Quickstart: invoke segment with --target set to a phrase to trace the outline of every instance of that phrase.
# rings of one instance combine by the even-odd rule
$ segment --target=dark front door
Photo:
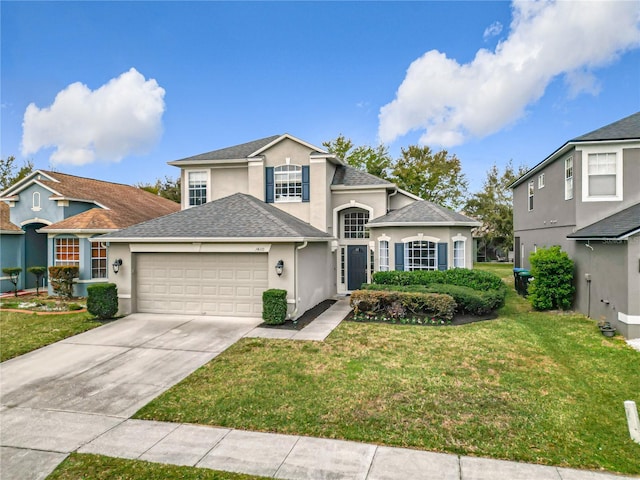
[[[347,268],[348,276],[347,287],[350,291],[359,289],[362,284],[366,282],[367,278],[366,270],[367,266],[367,245],[351,245],[347,247]]]
[[[36,276],[28,272],[27,268],[34,266],[38,266],[47,267],[47,235],[43,233],[37,233],[37,229],[47,226],[44,224],[34,223],[25,225],[25,267],[22,273],[24,281],[25,288],[35,288],[36,284]],[[46,274],[42,277],[46,279]]]

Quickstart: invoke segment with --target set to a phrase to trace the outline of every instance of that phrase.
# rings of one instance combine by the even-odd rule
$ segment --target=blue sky
[[[1,7],[1,156],[15,155],[20,161],[32,159],[36,167],[123,183],[152,182],[163,175],[176,176],[179,171],[165,162],[284,132],[318,145],[343,133],[358,145],[385,142],[396,157],[403,146],[420,143],[458,155],[474,191],[480,189],[487,169],[494,163],[536,164],[566,141],[640,110],[640,7],[634,2],[375,2],[2,2]]]

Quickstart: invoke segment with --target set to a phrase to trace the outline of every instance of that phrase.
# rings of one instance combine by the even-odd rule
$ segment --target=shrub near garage
[[[263,292],[262,298],[263,302],[263,310],[262,317],[266,324],[271,325],[280,325],[285,323],[287,308],[287,291],[280,289],[270,289]]]
[[[87,300],[87,311],[99,319],[108,319],[112,318],[117,314],[118,308],[117,286],[113,283],[94,284],[87,288],[88,295]]]

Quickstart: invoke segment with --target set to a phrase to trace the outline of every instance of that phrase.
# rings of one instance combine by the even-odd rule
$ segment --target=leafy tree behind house
[[[396,162],[392,170],[392,180],[401,188],[428,201],[456,210],[463,206],[468,186],[468,182],[462,170],[461,161],[454,155],[449,155],[447,151],[443,150],[434,153],[428,146],[412,145],[401,149],[401,156]]]
[[[155,183],[152,184],[148,183],[140,183],[136,185],[139,188],[154,194],[173,201],[177,203],[181,203],[181,181],[180,177],[174,179],[166,175],[163,179],[156,179]]]
[[[526,172],[526,167],[521,166],[516,170],[510,160],[502,172],[495,163],[488,171],[481,190],[471,195],[464,208],[465,213],[484,223],[474,234],[481,238],[481,244],[493,250],[509,251],[513,245],[513,204],[512,191],[508,186]]]
[[[368,146],[360,146],[354,147],[353,142],[349,139],[340,134],[335,140],[323,142],[323,146],[327,148],[329,152],[335,154],[349,165],[360,170],[365,171],[380,178],[390,180],[389,174],[393,161],[386,146],[381,144],[376,147]]]
[[[15,162],[16,160],[14,156],[9,156],[5,159],[0,159],[0,191],[3,191],[32,173],[34,166],[32,161],[25,161],[22,167],[18,168]]]

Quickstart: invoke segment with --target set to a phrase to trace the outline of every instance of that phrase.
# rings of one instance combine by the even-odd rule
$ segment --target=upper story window
[[[79,238],[56,238],[54,243],[55,249],[55,266],[79,266],[80,260],[80,255]]]
[[[422,240],[424,241],[416,241],[406,242],[404,245],[404,271],[425,270],[437,270],[437,244],[434,242]]]
[[[274,194],[275,202],[298,202],[302,201],[302,166],[291,164],[283,165],[274,168]]]
[[[379,243],[379,271],[389,271],[389,242],[386,240],[381,240]]]
[[[453,246],[454,244],[453,254],[454,252],[453,259],[453,264],[454,268],[465,268],[465,240],[455,240]]]
[[[101,242],[91,242],[91,278],[107,278],[107,248],[105,244]]]
[[[569,200],[573,198],[573,157],[565,158],[565,200]]]
[[[534,183],[535,182],[531,181],[528,184],[528,211],[532,211],[533,210],[534,202],[533,204],[534,198]]]
[[[41,196],[39,192],[34,192],[32,196],[32,209],[33,211],[37,211],[41,210]]]
[[[597,153],[588,155],[588,196],[616,196],[616,185],[617,165],[615,153]]]
[[[188,206],[195,206],[204,204],[207,200],[207,172],[202,171],[200,172],[188,172]]]
[[[546,174],[542,173],[538,176],[538,189],[540,189],[544,188],[545,184],[545,175]]]
[[[356,239],[369,238],[369,231],[365,226],[369,220],[369,212],[362,210],[352,210],[344,213],[343,218],[343,237],[347,239]]]

